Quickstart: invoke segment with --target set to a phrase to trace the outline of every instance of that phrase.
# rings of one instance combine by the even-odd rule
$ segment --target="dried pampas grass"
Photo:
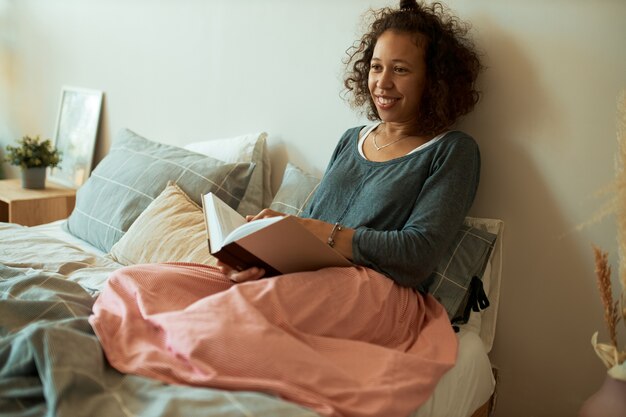
[[[611,267],[608,262],[608,253],[601,250],[597,247],[593,246],[595,261],[595,269],[598,287],[600,292],[600,296],[604,309],[604,319],[608,329],[609,337],[613,346],[617,346],[617,325],[620,318],[618,314],[618,303],[613,301],[611,278]]]
[[[626,380],[626,350],[619,351],[617,339],[617,329],[620,319],[626,325],[626,90],[620,94],[618,101],[617,133],[618,149],[615,165],[615,181],[611,188],[613,192],[613,198],[603,206],[600,213],[595,216],[594,221],[610,213],[616,214],[619,267],[618,273],[621,286],[620,296],[614,302],[611,280],[611,267],[608,262],[608,257],[607,253],[594,246],[595,270],[600,296],[604,309],[604,318],[608,331],[611,344],[603,344],[597,342],[598,331],[592,337],[592,344],[596,352],[602,361],[609,369],[609,374],[619,379]]]

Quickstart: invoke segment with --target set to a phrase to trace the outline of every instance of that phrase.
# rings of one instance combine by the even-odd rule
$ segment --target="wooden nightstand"
[[[76,190],[67,188],[52,184],[46,182],[46,188],[41,190],[24,189],[21,185],[21,179],[6,179],[0,181],[0,221],[15,223],[27,226],[32,226],[50,222],[68,217],[74,208]]]

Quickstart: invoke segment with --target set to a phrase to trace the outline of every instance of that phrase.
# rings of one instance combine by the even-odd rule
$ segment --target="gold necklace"
[[[407,135],[381,146],[378,145],[376,139],[378,135],[378,131],[375,131],[373,137],[373,143],[377,151],[379,151],[400,141],[409,137],[411,135]]]

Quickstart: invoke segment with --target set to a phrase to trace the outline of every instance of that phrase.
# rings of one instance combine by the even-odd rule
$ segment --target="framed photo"
[[[62,90],[54,138],[54,146],[62,152],[62,159],[59,165],[50,171],[49,179],[58,184],[73,188],[78,188],[86,181],[90,174],[99,124],[103,95],[103,91],[91,90],[64,86]]]

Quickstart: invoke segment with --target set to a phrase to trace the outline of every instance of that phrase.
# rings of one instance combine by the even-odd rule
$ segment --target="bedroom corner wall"
[[[448,0],[450,7],[474,23],[474,33],[489,68],[481,80],[484,96],[476,111],[459,126],[473,135],[481,146],[483,161],[481,187],[471,215],[505,220],[503,280],[497,334],[491,357],[499,369],[497,417],[555,417],[575,415],[582,402],[598,388],[605,372],[590,345],[590,336],[597,330],[606,339],[593,271],[592,242],[611,252],[611,261],[616,259],[615,229],[612,217],[577,231],[576,226],[591,218],[603,201],[593,195],[612,180],[615,150],[616,97],[626,86],[626,4],[623,0],[475,1]],[[384,0],[354,0],[305,2],[236,0],[54,0],[0,0],[0,148],[22,134],[53,135],[61,86],[65,85],[104,90],[105,96],[96,160],[103,158],[117,130],[127,127],[154,140],[175,144],[264,130],[270,133],[270,150],[280,170],[287,158],[311,172],[321,173],[341,132],[363,120],[340,99],[342,58],[358,32],[359,17],[368,6],[379,7],[395,3]],[[4,165],[5,174],[17,177],[17,171]],[[276,186],[282,174],[277,170],[272,178]]]
[[[14,47],[15,38],[14,37],[13,2],[10,0],[0,0],[0,145],[14,136],[12,128],[12,114],[14,114],[11,107],[12,86],[14,85],[14,76],[12,63],[15,52]],[[6,175],[3,168],[3,164],[0,163],[0,179],[5,178]],[[0,147],[0,161],[3,157],[4,146]]]

